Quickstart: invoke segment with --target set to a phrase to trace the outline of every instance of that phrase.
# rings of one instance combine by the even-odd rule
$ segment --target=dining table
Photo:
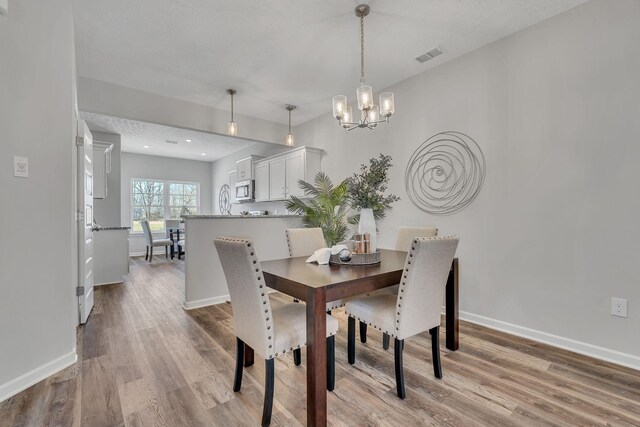
[[[337,300],[364,294],[400,283],[404,271],[407,252],[381,249],[381,263],[369,265],[340,265],[334,264],[322,265],[306,262],[307,257],[294,257],[261,262],[265,282],[268,287],[306,302],[307,366],[307,426],[327,426],[326,355],[326,303]],[[454,258],[446,284],[445,297],[446,347],[453,351],[458,349],[459,322],[458,315],[458,259]],[[246,346],[245,352],[244,367],[254,364],[254,350]]]

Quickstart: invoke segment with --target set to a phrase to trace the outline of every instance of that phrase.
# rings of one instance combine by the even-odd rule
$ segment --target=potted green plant
[[[368,165],[362,164],[359,172],[354,174],[347,182],[350,204],[351,208],[360,213],[349,218],[350,223],[358,223],[358,230],[359,234],[370,233],[370,245],[373,252],[377,251],[377,233],[376,220],[382,220],[386,215],[386,211],[391,208],[391,204],[399,200],[398,196],[391,194],[385,195],[389,183],[388,171],[392,165],[392,156],[380,154],[378,158],[371,158]]]
[[[335,186],[329,177],[323,172],[319,172],[315,177],[313,185],[303,180],[298,181],[299,186],[305,193],[304,199],[293,196],[285,202],[285,207],[294,213],[303,215],[303,222],[308,227],[321,227],[327,245],[332,246],[346,238],[348,229],[346,212],[349,206],[348,198],[347,179]]]

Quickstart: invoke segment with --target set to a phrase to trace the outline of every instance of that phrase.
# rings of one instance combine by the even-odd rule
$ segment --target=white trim
[[[4,384],[0,385],[0,402],[5,400],[41,381],[70,366],[77,362],[77,358],[76,347],[73,351],[36,368]]]
[[[222,295],[222,296],[203,299],[199,300],[191,301],[183,301],[183,309],[190,310],[207,306],[215,305],[223,303],[230,300],[230,295]]]
[[[230,294],[225,295],[193,301],[183,301],[183,309],[188,310],[224,303],[230,300]],[[273,289],[268,289],[267,293],[271,294],[272,293],[277,292],[277,290]]]
[[[640,357],[634,355],[613,350],[583,342],[537,330],[467,312],[459,311],[459,319],[521,337],[529,339],[584,355],[616,364],[635,369],[640,370]]]

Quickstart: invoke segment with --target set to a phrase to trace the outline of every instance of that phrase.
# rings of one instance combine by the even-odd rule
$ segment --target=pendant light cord
[[[234,105],[233,98],[234,100],[234,95],[235,94],[231,93],[231,122],[235,121],[234,120]]]
[[[363,85],[365,83],[364,62],[364,15],[360,15],[361,39],[361,76],[360,81]]]

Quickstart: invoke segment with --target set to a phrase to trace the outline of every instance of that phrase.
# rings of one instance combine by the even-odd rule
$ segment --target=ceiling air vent
[[[423,63],[432,59],[444,53],[444,52],[441,48],[437,47],[416,58],[417,62]]]
[[[167,145],[168,144],[172,144],[177,145],[178,143],[178,141],[170,140],[166,140]]]

